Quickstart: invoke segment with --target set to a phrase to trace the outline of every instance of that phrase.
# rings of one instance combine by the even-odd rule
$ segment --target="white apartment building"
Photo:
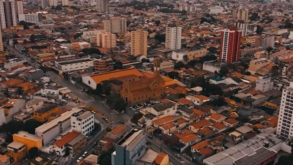
[[[256,84],[255,90],[260,90],[261,92],[265,92],[269,91],[273,89],[273,81],[272,81],[270,76],[259,76],[257,81]]]
[[[61,133],[70,128],[71,124],[71,115],[78,112],[82,110],[78,108],[73,108],[73,109],[64,113],[59,117],[38,127],[35,130],[35,134],[39,137],[43,138],[43,142],[44,146],[48,145],[51,142]]]
[[[58,5],[58,1],[56,0],[49,0],[49,6],[52,7],[52,6],[56,7]]]
[[[63,6],[69,6],[69,0],[63,0],[61,1],[62,5]]]
[[[19,16],[19,21],[23,21],[37,24],[40,22],[40,18],[39,14],[21,14],[17,15]]]
[[[94,66],[93,61],[92,59],[88,58],[82,58],[80,59],[75,59],[63,61],[55,61],[55,65],[60,72],[67,72],[79,70],[87,69]]]
[[[89,135],[94,129],[94,114],[92,112],[83,110],[79,112],[77,112],[72,114],[71,119],[71,125],[72,129],[84,135]]]
[[[215,7],[211,7],[209,8],[210,12],[208,13],[213,14],[220,14],[224,12],[224,8],[220,6],[213,6]]]
[[[85,38],[83,39],[87,38],[96,37],[96,35],[104,31],[102,30],[90,30],[88,31],[83,31],[82,38]]]
[[[174,25],[168,25],[170,26],[166,27],[166,34],[165,49],[176,50],[181,49],[181,39],[182,31],[182,27],[181,27]]]
[[[23,5],[23,0],[16,0],[16,9],[17,15],[22,14],[24,14]]]
[[[292,117],[293,111],[293,82],[290,82],[290,85],[284,88],[282,94],[281,102],[279,112],[278,122],[277,131],[276,130],[277,134],[278,135],[288,139],[292,139],[293,135],[293,115]]]
[[[116,33],[125,33],[127,29],[127,25],[126,21],[127,22],[125,18],[123,18],[115,17],[117,18],[113,18],[109,20],[104,20],[103,22],[104,26],[104,30],[107,32]]]
[[[96,40],[97,46],[104,48],[115,48],[116,46],[116,35],[112,33],[108,32],[101,32],[97,34]]]

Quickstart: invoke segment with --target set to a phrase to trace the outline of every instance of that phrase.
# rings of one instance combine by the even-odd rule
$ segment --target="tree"
[[[32,159],[38,156],[39,154],[39,149],[36,147],[32,147],[28,152],[30,158]]]
[[[179,94],[178,95],[178,99],[181,98],[185,98],[185,94],[181,93]]]
[[[19,44],[18,43],[18,42],[15,38],[13,41],[14,46],[15,45]]]
[[[259,19],[258,13],[252,13],[249,19],[252,21],[255,21]]]
[[[88,54],[100,54],[102,53],[98,50],[100,49],[92,48],[85,48],[81,50],[83,53]]]
[[[72,37],[75,39],[76,39],[82,36],[84,34],[82,33],[77,33]]]
[[[184,63],[180,61],[178,62],[174,65],[174,69],[178,69],[178,70],[185,67]]]
[[[136,125],[138,121],[142,116],[143,118],[143,113],[142,115],[139,111],[139,113],[133,115],[132,119],[131,117],[131,122],[135,123]]]
[[[187,55],[184,55],[183,58],[183,60],[187,62],[189,60]]]
[[[269,46],[269,47],[266,48],[266,50],[268,54],[268,60],[270,58],[270,54],[273,49],[273,48]]]
[[[98,164],[103,165],[111,165],[111,152],[107,152],[103,151],[99,157]]]
[[[220,96],[219,97],[207,103],[214,106],[222,106],[227,104],[227,102],[226,102],[224,97]]]
[[[149,59],[143,58],[141,61],[142,63],[149,62],[150,62]]]
[[[218,58],[214,55],[206,55],[200,58],[200,62],[203,63],[207,61],[213,61],[217,59]]]
[[[154,22],[156,26],[159,26],[160,24],[160,20],[155,20],[155,22]]]
[[[224,67],[221,67],[219,72],[219,76],[222,77],[227,76],[225,75],[229,72],[227,67],[223,66]]]
[[[33,33],[30,37],[30,40],[33,44],[35,41],[35,35]]]
[[[114,70],[119,69],[123,69],[123,65],[121,61],[115,61],[114,66],[113,65]]]
[[[125,110],[127,105],[127,104],[119,95],[111,94],[113,95],[108,95],[106,98],[106,103],[112,108],[119,112],[121,112]]]
[[[35,128],[36,128],[42,125],[43,123],[38,121],[34,119],[30,119],[28,120],[24,123],[23,130],[24,130],[29,133],[34,134],[35,134]]]
[[[186,15],[187,13],[187,11],[186,10],[182,10],[181,13],[182,15]]]
[[[213,47],[210,47],[206,49],[211,53],[214,54],[218,53],[217,52],[217,48]]]
[[[8,133],[5,138],[5,142],[8,143],[14,142],[13,141],[13,139],[12,134]]]
[[[263,29],[261,26],[257,25],[256,33],[260,35],[261,33],[262,35]]]
[[[107,127],[106,130],[108,132],[110,132],[112,129],[109,127]]]
[[[66,147],[65,148],[65,155],[64,153],[63,157],[66,157],[70,155],[70,148]]]
[[[169,77],[173,79],[179,78],[179,74],[180,73],[176,72],[172,71],[174,72],[169,72],[168,74],[168,78]]]
[[[160,42],[165,42],[166,38],[166,35],[164,34],[157,34],[156,36],[155,34],[155,39]]]

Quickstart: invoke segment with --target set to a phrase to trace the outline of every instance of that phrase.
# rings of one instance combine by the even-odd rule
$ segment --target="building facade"
[[[276,130],[277,135],[281,136],[288,139],[292,139],[293,135],[293,125],[292,121],[293,117],[292,115],[293,110],[293,106],[291,106],[293,101],[293,82],[290,82],[290,85],[284,88],[282,94],[282,95],[279,112],[277,131]]]
[[[84,135],[89,135],[94,129],[94,114],[92,112],[83,110],[79,112],[77,112],[72,114],[71,119],[71,125],[72,129]]]
[[[127,20],[125,18],[121,18],[117,17],[116,18],[108,19],[110,20],[105,20],[103,21],[104,27],[104,31],[114,33],[125,33],[127,29]]]
[[[43,146],[42,142],[42,138],[41,138],[37,136],[24,131],[20,131],[16,134],[13,134],[13,140],[14,142],[18,142],[22,143],[26,145],[26,147],[27,153],[31,148],[36,147],[39,149],[41,149]]]
[[[69,0],[62,0],[61,3],[62,1],[62,6],[69,6]]]
[[[108,48],[108,49],[112,48],[116,48],[117,44],[116,46],[116,35],[112,33],[108,32],[101,32],[97,34],[96,40],[97,46],[104,48]]]
[[[70,151],[70,155],[73,157],[76,156],[76,155],[78,152],[79,151],[86,146],[87,142],[87,139],[85,135],[79,134],[79,135],[68,143],[67,144],[66,146],[68,147]]]
[[[16,8],[16,4],[14,0],[1,0],[0,3],[0,8],[1,24],[2,29],[7,28],[11,28],[9,27],[13,26],[17,25],[17,17]]]
[[[56,7],[58,5],[58,1],[56,0],[49,0],[49,6],[52,7]]]
[[[136,31],[132,31],[131,33],[131,37],[130,50],[131,55],[138,56],[138,55],[147,56],[147,40],[148,32],[141,29],[137,29]]]
[[[274,35],[270,35],[266,34],[268,35],[262,35],[261,39],[260,43],[261,41],[261,44],[262,48],[266,49],[266,48],[270,47],[274,48],[275,42],[275,36]]]
[[[168,25],[170,26],[166,27],[166,34],[165,49],[176,50],[181,49],[181,39],[182,31],[182,27],[174,25]]]
[[[123,99],[130,104],[134,104],[144,102],[148,100],[158,99],[162,98],[165,93],[165,86],[163,78],[161,77],[159,68],[160,64],[159,64],[158,60],[154,60],[154,66],[155,66],[153,75],[143,76],[137,80],[133,81],[124,81],[121,89],[120,94]]]
[[[58,105],[54,104],[50,104],[48,105],[47,105],[40,109],[34,112],[34,119],[40,122],[44,122],[48,121],[49,117],[54,113],[57,113],[59,110],[60,109]]]
[[[260,90],[261,92],[265,92],[269,91],[273,89],[273,81],[272,81],[270,76],[268,75],[266,76],[259,76],[257,82],[256,81],[256,85],[255,89],[257,90]]]
[[[10,143],[7,147],[7,155],[12,158],[15,160],[13,161],[19,161],[23,159],[26,155],[26,148],[25,144],[18,142],[14,142]]]
[[[81,111],[81,109],[77,108],[73,108],[73,109],[64,113],[59,117],[38,127],[35,130],[35,134],[39,137],[43,138],[43,144],[46,145],[48,144],[61,133],[67,129],[70,128],[71,124],[71,115],[74,113]]]
[[[95,59],[94,62],[94,67],[95,71],[99,72],[100,73],[111,71],[115,68],[113,68],[114,62],[112,58],[110,58],[105,57],[100,59]]]
[[[237,12],[237,20],[239,21],[240,20],[245,22],[246,24],[249,20],[249,19],[248,15],[249,13],[248,9],[243,8],[239,8]]]
[[[4,49],[3,44],[3,40],[0,40],[0,51],[2,52]],[[0,36],[2,39],[2,28],[0,26]]]
[[[248,30],[248,23],[246,23],[243,21],[239,21],[237,22],[236,22],[234,26],[235,26],[242,31],[242,36],[247,36]]]
[[[70,60],[63,61],[65,60],[59,61],[55,61],[55,65],[59,70],[60,68],[60,72],[67,72],[79,70],[87,69],[94,66],[93,64],[93,60],[89,58],[82,58],[78,59],[74,59]]]
[[[232,63],[238,61],[240,54],[240,44],[242,33],[242,31],[237,29],[237,27],[227,27],[229,28],[225,28],[221,33],[221,43],[220,52],[220,56],[219,58],[221,63]]]
[[[120,140],[115,147],[115,151],[112,153],[111,158],[111,164],[114,165],[134,165],[136,160],[143,156],[147,149],[146,144],[146,138],[145,133],[141,130],[133,129],[128,133],[121,139]]]
[[[97,11],[105,13],[109,13],[109,1],[107,0],[97,0]]]
[[[38,24],[40,21],[40,15],[38,14],[21,14],[17,15],[19,16],[19,21],[23,21],[27,22],[34,23]]]

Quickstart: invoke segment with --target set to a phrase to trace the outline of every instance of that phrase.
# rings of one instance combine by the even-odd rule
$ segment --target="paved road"
[[[155,150],[157,152],[162,152],[160,151],[167,153],[169,156],[170,162],[175,165],[190,165],[194,164],[194,163],[188,160],[182,156],[180,158],[176,156],[174,152],[171,150],[169,146],[168,146],[160,140],[156,138],[152,139],[151,139],[147,137],[147,142],[148,140],[151,144],[151,149]]]
[[[77,163],[78,158],[82,156],[85,151],[87,151],[89,155],[89,151],[94,147],[96,141],[97,143],[106,133],[105,129],[103,129],[94,136],[89,138],[91,139],[88,141],[88,145],[84,148],[81,150],[79,150],[75,157],[70,159],[69,160],[66,164],[67,165],[73,165]]]

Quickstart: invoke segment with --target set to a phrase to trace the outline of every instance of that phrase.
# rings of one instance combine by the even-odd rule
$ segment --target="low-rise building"
[[[87,143],[87,139],[85,135],[79,134],[79,135],[69,142],[68,142],[66,146],[70,149],[70,155],[73,157],[75,157],[79,150],[83,149],[86,145]]]
[[[192,123],[193,124],[190,124],[188,128],[189,128],[189,130],[195,133],[197,133],[200,128],[202,128],[210,126],[212,124],[207,120],[200,120],[200,121]]]
[[[8,152],[7,153],[8,156],[14,159],[14,161],[19,161],[23,159],[26,155],[26,148],[25,144],[18,142],[14,142],[10,143],[7,147]]]
[[[21,111],[24,106],[25,108],[25,100],[21,99],[7,99],[3,102],[5,102],[0,109],[0,125],[4,124],[2,123],[7,123],[11,121],[13,118],[14,114],[15,114]]]
[[[187,58],[187,60],[192,60],[197,59],[201,57],[202,57],[208,53],[207,49],[200,49],[200,50],[184,51],[173,51],[171,55],[171,57],[172,59],[177,61],[181,61],[185,60],[186,56]]]
[[[95,122],[94,115],[91,111],[87,111],[83,110],[72,114],[71,117],[71,125],[72,129],[84,135],[89,135],[94,129],[94,124]]]
[[[95,71],[99,72],[100,73],[111,71],[115,68],[113,68],[114,64],[114,61],[110,58],[103,58],[99,59],[95,59],[93,63],[94,63],[94,67]]]
[[[40,122],[44,122],[48,120],[50,116],[54,113],[57,113],[59,110],[59,106],[55,104],[48,104],[50,105],[46,105],[42,108],[34,112],[34,119]]]
[[[10,157],[9,157],[6,155],[0,155],[0,165],[11,165]]]
[[[115,142],[118,138],[122,138],[121,137],[126,131],[126,127],[125,125],[121,125],[117,127],[110,132],[109,132],[104,136],[107,138],[113,139]]]
[[[33,112],[38,110],[42,108],[44,104],[44,101],[40,99],[39,99],[35,98],[37,99],[32,99],[26,102],[26,110],[29,111]]]
[[[59,61],[55,61],[55,66],[60,73],[74,71],[88,69],[94,66],[93,60],[90,58],[82,58],[78,59],[74,59],[70,60],[63,61],[65,60]]]
[[[77,112],[81,111],[81,109],[77,108],[73,108],[73,109],[64,113],[59,117],[38,127],[35,130],[35,134],[39,137],[43,138],[43,144],[46,145],[53,141],[54,137],[55,138],[61,133],[71,127],[71,115]]]
[[[65,155],[66,151],[64,150],[66,150],[66,146],[67,144],[78,136],[80,135],[80,133],[73,131],[71,132],[70,132],[65,135],[60,139],[56,141],[52,144],[52,149],[56,154],[61,156]]]
[[[22,143],[26,145],[26,147],[27,153],[31,148],[36,147],[39,149],[42,148],[43,144],[43,142],[42,138],[41,138],[37,136],[24,131],[20,131],[16,134],[13,134],[13,140],[14,142],[18,142]]]

